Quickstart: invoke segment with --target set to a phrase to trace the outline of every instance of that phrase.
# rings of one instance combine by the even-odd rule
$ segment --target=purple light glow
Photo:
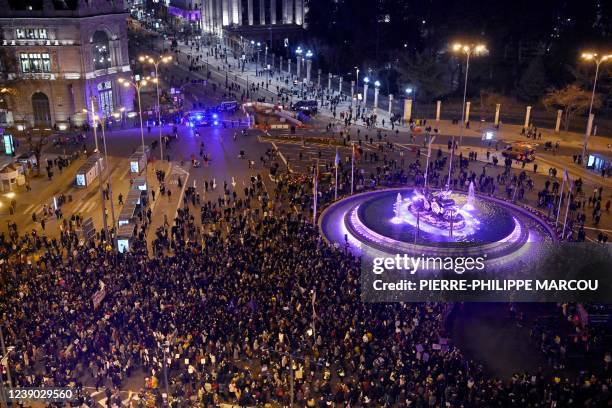
[[[406,189],[397,189],[364,193],[344,199],[327,208],[320,217],[320,225],[326,238],[337,246],[346,245],[358,256],[375,257],[381,254],[412,253],[424,253],[429,255],[450,256],[469,253],[476,254],[487,254],[489,260],[500,263],[526,256],[526,252],[533,254],[526,242],[540,242],[554,237],[539,218],[518,206],[493,197],[473,196],[464,203],[462,192],[453,196],[461,203],[452,207],[465,221],[463,229],[457,230],[453,229],[453,234],[443,225],[434,225],[424,222],[424,215],[427,211],[420,207],[421,211],[418,229],[423,235],[414,240],[414,236],[417,232],[416,223],[417,212],[407,210],[408,206],[423,195]],[[400,214],[389,214],[391,203],[400,204]],[[389,194],[396,195],[399,191],[403,196],[389,202]],[[501,210],[507,218],[505,226],[503,221],[497,221]],[[438,200],[439,205],[449,208],[450,201]],[[473,211],[466,208],[468,203],[473,204]],[[500,228],[494,228],[500,222]]]
[[[174,16],[190,21],[198,21],[201,19],[199,10],[188,10],[182,9],[178,7],[173,6],[169,6],[168,9],[169,13]]]

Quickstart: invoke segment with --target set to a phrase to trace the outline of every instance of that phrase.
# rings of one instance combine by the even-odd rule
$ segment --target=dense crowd
[[[0,269],[0,314],[6,343],[16,346],[9,359],[14,386],[60,385],[106,387],[109,406],[121,403],[118,391],[132,376],[145,376],[142,404],[150,397],[153,405],[162,405],[162,393],[169,389],[174,406],[217,406],[222,402],[233,402],[243,406],[262,406],[267,403],[316,407],[339,406],[472,406],[476,407],[599,406],[609,402],[610,363],[599,368],[597,377],[586,371],[571,379],[551,378],[541,373],[518,373],[509,382],[490,377],[446,340],[444,325],[451,304],[362,304],[359,283],[360,261],[344,249],[328,245],[302,214],[284,209],[309,192],[300,185],[282,180],[270,198],[265,194],[260,177],[253,177],[243,193],[234,194],[225,183],[217,201],[204,201],[188,192],[172,226],[165,224],[154,237],[155,257],[150,257],[144,241],[135,240],[130,253],[121,254],[96,239],[81,244],[72,229],[64,231],[59,239],[13,233],[0,239],[2,262]],[[84,393],[82,402],[93,406]]]
[[[134,377],[142,387],[141,405],[162,406],[163,394],[168,391],[174,407],[216,406],[225,401],[241,406],[290,405],[301,407],[593,407],[610,405],[612,364],[607,354],[598,366],[569,378],[538,373],[518,373],[506,381],[490,376],[448,340],[445,324],[453,305],[436,303],[362,303],[360,285],[360,261],[346,249],[327,244],[307,215],[312,211],[310,177],[278,176],[275,191],[267,194],[260,176],[254,176],[241,191],[206,181],[206,199],[188,187],[176,216],[154,231],[147,246],[147,230],[152,220],[151,212],[143,212],[129,253],[117,253],[103,232],[83,242],[75,230],[80,218],[64,219],[60,237],[51,239],[34,231],[23,234],[11,223],[8,235],[0,234],[0,322],[5,344],[16,347],[8,354],[12,386],[65,386],[106,390],[107,406],[121,405],[121,390]],[[394,158],[394,146],[378,132],[376,149],[355,149],[356,158],[344,156],[339,164],[339,193],[348,193],[353,177],[356,190],[397,183],[424,185],[425,164],[420,148],[411,164]],[[537,188],[526,170],[512,176],[508,163],[498,173],[476,161],[476,156],[459,157],[457,168],[448,182],[447,159],[440,149],[434,153],[427,170],[429,186],[467,189],[471,182],[480,193],[506,195],[508,199],[526,200],[525,192]],[[601,212],[603,196],[601,190],[572,197],[571,222],[579,222],[586,207]],[[540,330],[533,333],[555,365],[563,365],[564,339]],[[537,204],[553,210],[564,198],[557,181],[548,181],[541,188]],[[331,184],[321,183],[321,202],[331,201],[335,193]],[[204,58],[189,59],[191,70],[204,71]],[[85,390],[77,403],[95,406]],[[226,84],[228,94],[234,96],[245,89]],[[365,124],[376,123],[376,118],[356,112]],[[333,176],[335,163],[325,163],[328,180]],[[219,49],[210,51],[209,58],[221,58]],[[364,136],[364,142],[373,145],[374,137]],[[164,175],[158,174],[162,195]],[[259,90],[259,84],[250,84],[251,92]],[[327,99],[332,109],[340,101]]]

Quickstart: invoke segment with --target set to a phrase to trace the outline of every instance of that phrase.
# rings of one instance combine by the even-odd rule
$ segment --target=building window
[[[20,61],[21,69],[23,73],[47,73],[51,72],[51,64],[50,57],[48,53],[20,53]]]
[[[47,32],[46,28],[22,28],[16,30],[16,35],[17,39],[48,39]]]
[[[109,68],[111,65],[110,51],[109,46],[109,42],[107,34],[103,31],[98,31],[93,34],[92,40],[92,50],[94,66],[95,70]]]
[[[113,96],[112,85],[111,81],[106,81],[98,83],[97,87],[99,99],[98,101],[100,109],[106,117],[110,116],[114,110],[114,105]]]

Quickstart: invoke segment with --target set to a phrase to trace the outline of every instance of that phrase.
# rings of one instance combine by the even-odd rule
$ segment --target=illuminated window
[[[17,39],[48,39],[47,32],[46,28],[21,28],[16,30],[16,35]]]
[[[95,70],[109,68],[111,65],[110,51],[109,46],[109,42],[107,34],[103,31],[98,31],[93,34],[92,40],[92,51],[94,66]]]
[[[50,57],[48,53],[20,53],[20,64],[22,72],[27,73],[47,73],[51,72],[51,64]]]

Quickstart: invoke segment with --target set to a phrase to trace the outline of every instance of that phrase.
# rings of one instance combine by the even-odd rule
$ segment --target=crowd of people
[[[360,260],[344,248],[327,243],[312,222],[312,187],[309,176],[300,179],[278,174],[275,191],[268,193],[259,174],[240,191],[227,184],[206,183],[206,199],[188,187],[174,220],[165,219],[147,242],[147,231],[152,220],[151,212],[142,213],[128,253],[116,252],[112,239],[101,230],[93,239],[82,240],[76,232],[80,219],[65,220],[58,239],[34,232],[21,234],[13,223],[8,234],[0,234],[0,326],[5,344],[15,347],[9,351],[8,362],[12,387],[68,386],[80,391],[75,404],[96,406],[86,389],[106,390],[106,406],[121,406],[122,391],[135,379],[141,388],[138,406],[162,406],[165,397],[176,407],[217,406],[224,402],[245,406],[352,407],[539,407],[606,406],[611,401],[612,364],[607,354],[596,368],[568,377],[541,372],[519,373],[506,380],[493,377],[448,340],[446,322],[453,305],[440,303],[365,303],[361,301]],[[378,132],[376,149],[360,150],[336,163],[326,163],[330,182],[334,166],[339,166],[339,193],[379,186],[397,183],[425,184],[425,163],[419,148],[412,163],[393,158],[395,146]],[[508,168],[494,173],[473,156],[459,156],[456,170],[448,181],[447,157],[439,149],[429,163],[427,181],[437,188],[447,183],[466,190],[471,182],[482,193],[495,194],[499,189],[511,199],[526,200],[525,192],[534,189],[534,181],[525,171],[512,175]],[[335,192],[332,183],[321,183],[321,204],[332,200]],[[558,355],[560,341],[540,334],[547,351]],[[553,200],[564,200],[552,181],[542,187]],[[587,203],[601,211],[602,191],[598,190]],[[377,119],[358,114],[366,124]],[[157,181],[163,186],[165,174],[157,173]],[[375,140],[365,135],[364,144]]]
[[[584,372],[573,378],[550,377],[542,373],[519,373],[507,382],[490,376],[448,341],[444,323],[452,305],[431,303],[395,304],[370,304],[361,302],[359,281],[360,261],[344,249],[327,244],[309,218],[290,209],[299,202],[307,212],[309,187],[281,179],[271,197],[266,194],[260,177],[254,177],[244,191],[234,192],[227,183],[219,187],[218,200],[203,202],[199,196],[187,192],[176,219],[157,230],[150,255],[143,233],[133,242],[130,253],[117,253],[102,233],[94,240],[82,242],[70,228],[57,239],[15,233],[0,237],[0,315],[6,344],[13,345],[9,360],[13,386],[65,386],[107,389],[107,405],[120,404],[121,390],[130,378],[142,376],[141,405],[161,406],[164,392],[169,392],[173,406],[217,406],[223,401],[245,406],[263,406],[267,403],[314,407],[341,406],[517,406],[601,406],[609,400],[610,368],[606,362],[596,374]],[[79,403],[93,404],[85,391]]]

